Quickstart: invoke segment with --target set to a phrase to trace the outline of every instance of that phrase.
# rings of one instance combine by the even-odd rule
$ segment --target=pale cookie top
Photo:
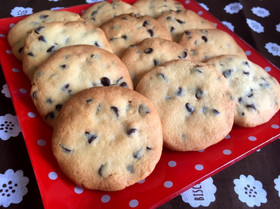
[[[49,57],[53,53],[58,49],[67,46],[82,44],[94,45],[107,50],[112,51],[103,31],[99,28],[96,27],[89,22],[83,21],[75,21],[66,23],[62,22],[57,22],[47,23],[42,25],[37,28],[27,37],[24,49],[23,62],[23,71],[32,82],[33,75],[39,65]]]
[[[33,29],[38,27],[39,26],[44,23],[60,21],[66,21],[64,22],[72,21],[83,20],[82,19],[78,14],[67,11],[59,11],[45,10],[32,14],[20,21],[12,27],[8,34],[8,41],[12,49],[13,54],[20,60],[22,60],[22,57],[25,40],[28,35]]]
[[[148,98],[154,103],[162,121],[163,128],[164,146],[170,149],[180,151],[191,151],[204,149],[222,140],[232,129],[234,116],[234,101],[229,89],[226,84],[226,80],[214,67],[202,63],[185,60],[175,60],[167,63],[162,66],[158,66],[143,76],[135,90]]]
[[[120,190],[144,179],[154,170],[155,166],[159,160],[162,152],[162,129],[159,117],[153,105],[148,99],[134,91],[126,88],[116,87],[95,87],[83,91],[73,96],[65,105],[62,109],[57,119],[57,123],[54,128],[52,142],[52,147],[54,155],[57,160],[59,165],[64,173],[78,185],[91,189],[111,191]]]
[[[204,61],[212,57],[223,55],[238,55],[242,56],[246,59],[246,55],[242,48],[237,44],[232,36],[225,32],[221,30],[217,29],[194,29],[190,30],[186,30],[183,34],[179,42],[178,43],[184,47],[189,51],[191,59],[197,61]]]
[[[65,102],[76,93],[84,89],[96,86],[111,86],[113,85],[127,87],[133,89],[132,82],[128,71],[126,67],[117,56],[107,51],[91,45],[78,45],[61,48],[48,59],[48,60],[38,67],[38,69],[34,75],[34,78],[31,91],[31,97],[40,114],[49,125],[53,126],[55,123],[57,115]]]
[[[101,26],[112,48],[114,53],[121,57],[125,49],[131,45],[136,44],[146,38],[161,38],[171,40],[171,37],[167,29],[158,22],[152,18],[148,16],[139,16],[135,14],[131,13],[132,14],[124,14],[116,17],[105,23]]]
[[[139,12],[136,8],[129,4],[120,0],[114,0],[110,3],[106,1],[99,2],[88,8],[82,16],[82,18],[86,20],[91,21],[94,25],[99,26],[118,15],[124,14],[135,13],[139,13]]]
[[[141,14],[150,16],[154,18],[155,18],[163,13],[163,12],[172,10],[177,11],[175,10],[180,10],[184,9],[183,5],[181,3],[174,0],[138,0],[132,5],[135,7],[139,10]]]
[[[208,29],[215,28],[215,24],[205,19],[197,14],[191,10],[182,9],[184,10],[173,11],[169,11],[165,12],[157,18],[157,22],[158,21],[167,28],[171,35],[173,40],[177,42],[178,42],[181,36],[185,30],[192,29]]]
[[[126,50],[121,58],[124,63],[128,68],[135,87],[136,87],[139,81],[143,76],[146,73],[156,66],[161,65],[171,60],[180,59],[189,59],[188,53],[186,49],[185,49],[180,45],[172,41],[158,38],[147,38],[142,41],[136,45],[133,45]]]
[[[271,119],[275,113],[277,113],[280,107],[280,88],[279,84],[276,79],[271,76],[263,69],[259,66],[250,61],[245,58],[238,56],[220,56],[222,57],[212,58],[206,62],[215,66],[223,75],[227,79],[227,83],[230,88],[231,89],[236,102],[235,113],[235,124],[246,127],[253,127],[264,123]]]

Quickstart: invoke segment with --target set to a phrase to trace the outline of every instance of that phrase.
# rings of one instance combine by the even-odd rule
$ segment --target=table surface
[[[159,207],[161,209],[169,209],[174,208],[178,209],[197,208],[226,209],[233,208],[237,209],[254,208],[260,208],[279,209],[280,201],[280,165],[278,161],[280,150],[280,139],[277,140],[247,157],[197,185]],[[0,164],[0,208],[32,208],[41,209],[43,206],[39,191],[30,161],[20,129],[17,121],[16,116],[6,83],[1,69],[0,76]],[[280,6],[277,1],[269,0],[246,1],[242,0],[237,1],[231,0],[224,1],[214,0],[197,0],[201,5],[226,25],[280,69],[280,17],[279,19]],[[19,16],[25,14],[29,14],[46,9],[54,9],[81,4],[93,3],[93,0],[42,0],[38,1],[26,0],[10,0],[5,2],[0,8],[0,18]],[[9,186],[13,182],[18,182],[19,185],[11,187],[11,197],[5,195],[5,188]],[[6,127],[10,128],[11,132],[5,130]],[[2,182],[8,182],[7,185]]]

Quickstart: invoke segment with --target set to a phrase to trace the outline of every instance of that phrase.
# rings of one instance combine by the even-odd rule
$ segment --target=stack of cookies
[[[15,25],[8,34],[8,40],[16,57],[23,62],[23,70],[32,85],[30,95],[38,111],[47,124],[53,127],[52,150],[63,172],[78,185],[91,189],[110,191],[120,190],[145,178],[152,173],[161,156],[163,147],[176,151],[195,151],[204,149],[222,140],[231,130],[234,124],[244,127],[252,127],[260,125],[271,119],[280,108],[280,84],[259,66],[248,60],[244,52],[229,34],[216,28],[214,24],[190,10],[185,9],[181,3],[173,0],[139,0],[132,5],[119,0],[114,0],[110,3],[106,1],[97,3],[90,7],[80,16],[74,13],[61,11],[44,11],[30,15]]]

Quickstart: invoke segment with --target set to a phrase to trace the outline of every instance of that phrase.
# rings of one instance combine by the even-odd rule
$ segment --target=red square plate
[[[115,192],[105,192],[86,190],[73,184],[60,170],[51,152],[51,138],[52,130],[46,125],[37,112],[29,95],[31,86],[29,81],[23,72],[21,63],[12,55],[10,46],[7,41],[7,34],[9,30],[20,18],[8,18],[0,20],[0,60],[22,131],[41,194],[45,209],[66,208],[123,208],[154,208],[162,204],[205,179],[220,171],[225,168],[279,137],[280,133],[280,112],[277,113],[270,121],[263,125],[253,128],[243,128],[235,126],[228,136],[219,143],[204,150],[197,152],[176,152],[164,150],[161,158],[153,173],[144,180],[121,191]],[[249,59],[262,67],[280,82],[280,71],[262,56],[192,0],[183,1],[179,0],[188,9],[195,11],[203,17],[217,24],[217,27],[227,32],[233,36],[237,42],[247,53]],[[67,10],[74,12],[80,13],[91,5],[89,4],[68,8]],[[126,0],[127,2],[131,3],[135,0]]]

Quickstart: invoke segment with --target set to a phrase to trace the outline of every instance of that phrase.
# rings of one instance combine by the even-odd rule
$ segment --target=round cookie
[[[18,58],[16,59],[22,60],[22,57],[25,40],[26,38],[33,29],[38,27],[39,26],[44,23],[60,21],[66,21],[64,22],[82,20],[82,19],[78,14],[67,11],[49,10],[45,10],[32,14],[20,21],[12,27],[8,34],[8,41],[12,49],[13,54]]]
[[[31,92],[31,96],[36,107],[39,113],[50,126],[54,126],[58,114],[63,105],[68,99],[81,90],[96,86],[120,86],[133,89],[132,82],[128,71],[126,67],[117,56],[103,49],[90,45],[77,45],[75,46],[70,46],[62,48],[57,51],[47,60],[43,64],[39,66],[34,76]]]
[[[90,7],[83,13],[82,18],[85,20],[91,21],[94,25],[99,27],[100,26],[104,23],[113,18],[116,16],[123,14],[135,13],[139,13],[137,9],[131,5],[127,3],[120,0],[114,0],[110,3],[106,1],[99,2]]]
[[[236,102],[235,112],[235,116],[234,120],[237,125],[245,127],[252,127],[263,124],[271,119],[280,109],[280,86],[276,79],[269,75],[266,71],[256,64],[243,57],[237,56],[226,55],[210,59],[206,62],[216,67],[223,75],[227,79],[227,84],[231,90]]]
[[[177,59],[187,59],[189,58],[187,50],[180,45],[172,41],[158,38],[148,38],[135,45],[133,45],[126,49],[121,59],[127,67],[129,71],[135,87],[143,76],[146,73],[156,66],[161,65],[169,61]]]
[[[158,66],[143,76],[135,90],[145,96],[153,102],[160,116],[163,127],[164,146],[170,149],[178,151],[192,151],[204,149],[222,140],[232,129],[234,116],[234,106],[235,104],[229,89],[226,84],[226,80],[214,67],[202,63],[185,60],[175,60],[167,63],[162,66]]]
[[[150,16],[154,18],[155,18],[163,13],[163,12],[172,10],[176,11],[177,10],[183,10],[184,8],[182,4],[181,3],[174,0],[138,0],[132,5],[135,7],[139,10],[141,14]]]
[[[237,55],[242,56],[246,59],[246,55],[242,48],[236,43],[232,36],[225,32],[221,30],[217,29],[194,29],[190,30],[186,30],[183,34],[179,42],[178,43],[184,47],[189,51],[191,59],[197,61],[204,61],[212,57],[223,55]]]
[[[111,51],[111,48],[108,42],[104,33],[101,29],[96,27],[89,22],[83,21],[74,21],[70,22],[57,22],[47,23],[40,26],[32,31],[32,32],[26,39],[23,55],[23,71],[32,82],[33,75],[39,65],[49,57],[53,53],[58,49],[67,46],[82,44],[94,45],[101,48]]]
[[[192,29],[208,29],[215,28],[215,24],[205,19],[197,14],[191,10],[183,9],[184,10],[170,11],[165,12],[158,17],[157,20],[158,21],[167,28],[170,33],[172,37],[173,41],[178,42],[185,30]]]
[[[72,97],[63,107],[57,119],[58,122],[54,128],[52,142],[52,147],[54,155],[57,160],[60,167],[64,173],[78,185],[82,186],[89,189],[112,191],[120,190],[144,179],[153,171],[160,158],[162,151],[162,129],[160,119],[153,105],[148,99],[134,91],[126,88],[116,87],[95,87],[80,92]]]
[[[148,16],[139,16],[135,14],[131,13],[132,14],[126,14],[120,15],[103,24],[101,27],[103,30],[111,46],[113,51],[117,56],[121,57],[125,49],[132,45],[136,44],[146,38],[161,38],[171,40],[171,37],[167,29],[158,22],[152,18]]]

